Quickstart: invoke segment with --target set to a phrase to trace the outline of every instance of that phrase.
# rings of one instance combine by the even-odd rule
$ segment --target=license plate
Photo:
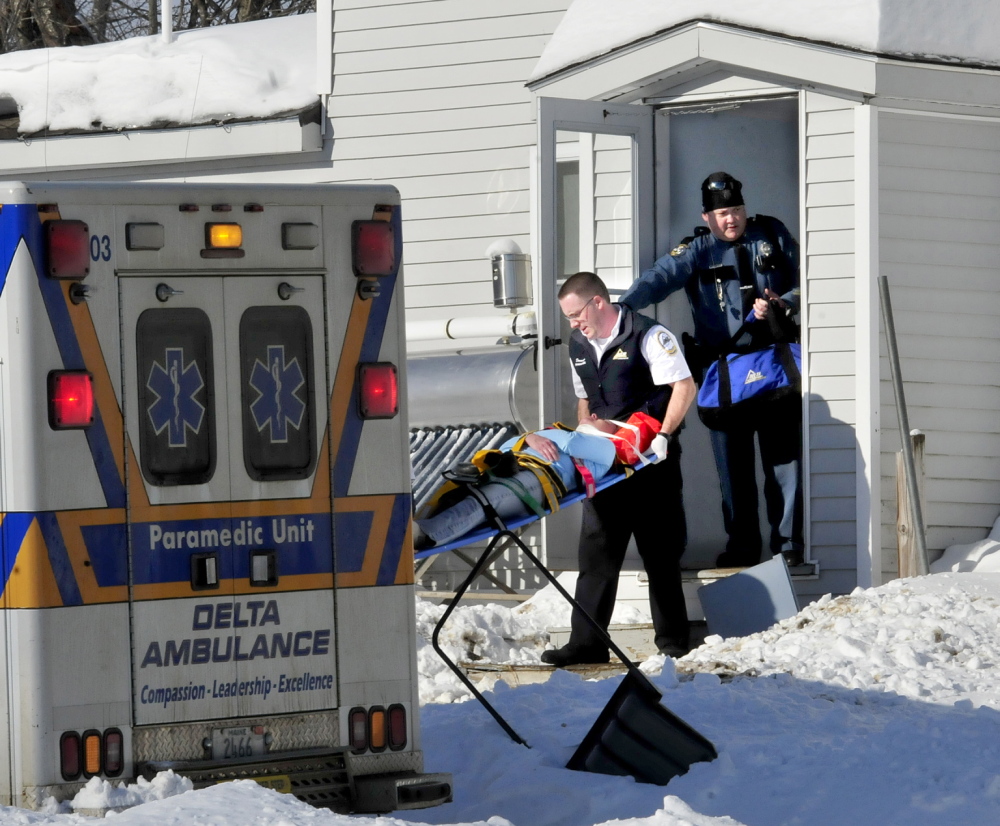
[[[263,756],[266,752],[263,729],[259,727],[232,727],[212,730],[212,759],[220,760],[232,760]]]
[[[292,785],[290,777],[286,775],[276,775],[270,776],[252,777],[248,778],[260,785],[280,793],[287,794],[292,793]]]

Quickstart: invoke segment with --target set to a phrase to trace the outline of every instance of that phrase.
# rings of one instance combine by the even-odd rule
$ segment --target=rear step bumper
[[[452,775],[447,773],[420,774],[409,772],[403,773],[359,776],[355,778],[356,799],[354,811],[361,813],[384,813],[400,810],[428,808],[452,801]]]
[[[238,779],[248,779],[279,791],[290,793],[304,802],[341,813],[376,813],[407,809],[425,808],[452,801],[452,776],[444,773],[428,774],[405,772],[352,776],[347,751],[322,748],[274,753],[255,759],[236,762],[217,760],[191,761],[150,761],[137,765],[137,774],[149,779],[161,771],[171,770],[190,779],[196,789]]]

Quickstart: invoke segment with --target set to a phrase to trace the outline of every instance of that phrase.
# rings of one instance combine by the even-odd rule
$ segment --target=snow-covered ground
[[[425,641],[420,648],[423,741],[427,770],[454,774],[455,802],[438,808],[375,818],[348,817],[314,809],[247,781],[177,795],[186,781],[164,775],[138,789],[113,790],[95,780],[76,805],[93,806],[116,794],[150,801],[109,817],[118,826],[182,824],[201,826],[346,826],[369,820],[380,826],[422,823],[503,826],[591,826],[613,822],[618,826],[821,826],[862,825],[950,826],[1000,823],[1000,572],[944,572],[821,600],[764,632],[738,639],[712,639],[679,661],[654,657],[642,666],[663,694],[663,704],[716,744],[718,760],[699,764],[664,787],[640,784],[629,778],[572,772],[563,767],[618,685],[618,677],[591,682],[558,670],[547,683],[511,688],[500,682],[487,696],[532,748],[514,743],[442,663]],[[496,605],[459,607],[441,637],[451,655],[465,660],[469,652],[488,661],[534,663],[546,645],[546,627],[566,624],[569,609],[550,588],[514,610]],[[79,824],[90,820],[77,813],[39,813],[0,807],[0,824]],[[421,601],[417,610],[419,631],[426,640],[442,608]],[[626,611],[617,620],[637,620]]]

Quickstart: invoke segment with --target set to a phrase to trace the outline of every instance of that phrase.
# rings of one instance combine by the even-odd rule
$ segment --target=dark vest
[[[662,421],[671,393],[671,385],[655,385],[648,364],[641,351],[643,336],[658,323],[622,305],[622,318],[619,334],[610,344],[597,365],[594,348],[578,329],[573,331],[569,343],[569,352],[572,364],[583,384],[587,395],[590,412],[603,419],[623,419],[634,412],[644,412]]]

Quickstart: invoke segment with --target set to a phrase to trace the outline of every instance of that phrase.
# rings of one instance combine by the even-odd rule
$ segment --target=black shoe
[[[760,552],[753,554],[745,552],[735,551],[725,551],[716,559],[716,568],[752,567],[760,562]]]
[[[541,652],[541,662],[560,668],[573,665],[584,664],[601,664],[610,662],[610,657],[608,649],[602,646],[595,647],[569,643],[560,648]]]
[[[434,547],[436,543],[430,536],[425,533],[417,521],[414,519],[413,524],[412,539],[414,550],[419,551],[428,549]]]
[[[780,552],[780,555],[784,557],[786,564],[789,568],[802,565],[804,564],[804,552],[800,549],[791,549]]]
[[[687,654],[691,650],[689,645],[674,643],[668,643],[658,648],[658,653],[665,656],[673,658],[679,658]]]

